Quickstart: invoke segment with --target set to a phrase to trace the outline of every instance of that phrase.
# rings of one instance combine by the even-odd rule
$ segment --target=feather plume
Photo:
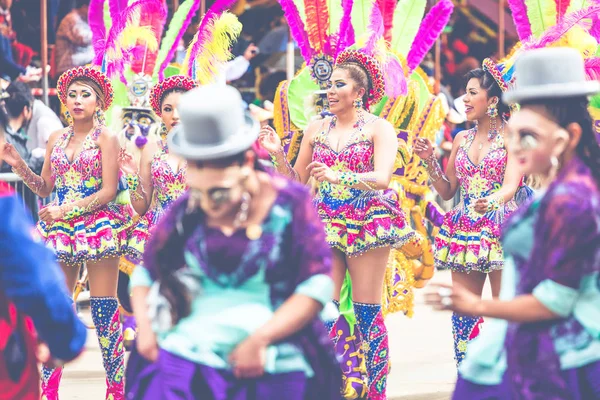
[[[335,55],[335,59],[339,53],[354,43],[355,39],[354,30],[352,25],[351,16],[354,0],[342,0],[343,13],[338,32],[339,32],[339,39],[337,45],[337,50]]]
[[[187,0],[179,6],[172,18],[165,36],[162,41],[161,47],[158,54],[153,75],[157,75],[159,80],[164,79],[164,71],[172,59],[177,48],[185,32],[189,26],[193,18],[200,6],[200,0]]]
[[[560,23],[567,12],[567,10],[570,4],[571,0],[555,0],[556,4],[557,20]]]
[[[532,35],[529,19],[527,12],[527,7],[524,0],[508,0],[508,2],[520,42],[526,40]]]
[[[117,20],[121,14],[127,7],[128,3],[127,0],[108,0],[108,4],[109,8],[110,16],[113,21]]]
[[[372,7],[371,15],[368,27],[369,36],[365,44],[362,48],[362,51],[369,55],[373,55],[375,52],[375,48],[377,43],[383,36],[384,29],[383,22],[383,17],[380,10],[379,6],[376,2]]]
[[[396,56],[390,55],[382,64],[382,69],[385,76],[386,95],[391,98],[402,96],[405,96],[408,92],[408,86],[404,71],[401,63]]]
[[[324,0],[304,0],[304,8],[306,15],[306,29],[310,43],[315,52],[318,53],[331,54],[329,35],[328,36],[329,22],[329,14],[326,1]]]
[[[527,12],[533,36],[537,38],[545,31],[556,23],[556,6],[553,0],[524,0],[527,7]]]
[[[190,60],[190,72],[194,73],[193,77],[198,83],[202,85],[215,82],[223,68],[224,64],[233,57],[230,51],[230,49],[234,41],[236,41],[240,34],[242,29],[242,25],[238,20],[236,16],[228,12],[223,12],[220,16],[216,16],[206,24],[202,37],[201,49],[197,54],[196,58]]]
[[[567,9],[567,13],[569,13],[580,10],[598,2],[597,0],[571,0],[569,5]]]
[[[354,3],[352,11],[352,24],[354,28],[355,36],[357,40],[363,37],[367,32],[374,4],[374,0],[354,0]]]
[[[589,58],[585,59],[585,67],[586,75],[588,80],[600,80],[600,58],[598,57],[591,57],[593,58]]]
[[[103,52],[106,40],[106,29],[104,21],[104,4],[105,0],[91,0],[88,9],[88,21],[92,34],[92,41],[94,49],[94,64],[98,65],[102,62]]]
[[[400,0],[398,3],[394,12],[393,22],[392,49],[403,56],[406,57],[416,36],[424,16],[427,0]]]
[[[550,28],[540,37],[536,40],[532,40],[523,44],[523,49],[526,50],[541,48],[545,47],[561,39],[575,26],[582,25],[588,29],[591,27],[590,18],[600,13],[600,6],[594,6],[589,8],[577,11],[569,14],[564,17],[560,23]]]
[[[600,43],[600,16],[596,15],[591,17],[592,21],[592,26],[589,31],[590,35],[597,41]]]
[[[301,54],[305,61],[308,63],[315,52],[311,46],[305,27],[300,14],[293,0],[279,0],[290,30],[292,37],[300,48]]]
[[[396,6],[397,0],[377,0],[378,5],[381,13],[383,17],[384,33],[384,37],[386,41],[391,42],[392,36],[392,31],[394,15],[394,10]]]
[[[454,7],[451,0],[440,0],[440,2],[433,6],[424,19],[421,25],[411,48],[407,56],[407,64],[409,71],[413,71],[421,62],[427,53],[432,47],[447,24],[453,11]]]
[[[231,7],[235,0],[216,0],[214,4],[209,8],[203,17],[198,28],[198,31],[189,47],[185,62],[182,67],[185,72],[189,73],[191,69],[191,64],[196,58],[203,44],[211,33],[207,30],[207,26],[215,21],[223,12]]]

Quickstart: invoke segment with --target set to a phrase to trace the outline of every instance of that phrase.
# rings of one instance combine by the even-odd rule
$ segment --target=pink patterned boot
[[[58,391],[61,378],[62,374],[62,368],[56,368],[54,369],[43,366],[42,369],[42,377],[41,388],[42,392],[41,397],[42,400],[59,400]]]

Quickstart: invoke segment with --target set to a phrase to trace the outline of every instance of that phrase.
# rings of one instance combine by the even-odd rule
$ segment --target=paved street
[[[452,351],[450,316],[448,313],[436,313],[423,305],[423,290],[417,291],[415,314],[412,320],[398,314],[390,316],[386,321],[390,332],[392,365],[388,393],[390,400],[449,400],[456,375]],[[104,400],[104,373],[101,362],[101,358],[95,335],[90,331],[86,353],[66,368],[64,374],[60,392],[61,400]],[[434,280],[445,282],[450,281],[448,272],[437,273]]]

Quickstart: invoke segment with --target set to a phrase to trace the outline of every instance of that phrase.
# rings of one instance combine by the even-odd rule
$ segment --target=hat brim
[[[200,161],[207,160],[215,160],[235,155],[251,148],[252,144],[257,140],[260,129],[259,123],[246,113],[244,124],[236,134],[230,136],[226,142],[213,146],[199,146],[196,144],[190,143],[185,140],[184,128],[182,124],[177,125],[169,135],[168,140],[169,151],[174,154],[189,160],[196,160]]]
[[[531,100],[552,98],[550,99],[584,96],[592,95],[600,92],[600,82],[596,81],[585,81],[576,83],[550,84],[531,87],[519,88],[517,83],[517,89],[505,93],[502,97],[505,104],[520,103]]]

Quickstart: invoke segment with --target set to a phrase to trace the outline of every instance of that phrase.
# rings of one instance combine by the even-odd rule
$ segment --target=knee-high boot
[[[368,400],[387,400],[386,384],[389,367],[389,357],[388,334],[384,321],[380,304],[369,304],[354,302],[354,308],[358,326],[362,334],[365,345],[367,370],[369,381],[369,385]]]
[[[117,299],[113,297],[92,297],[90,300],[91,304],[92,318],[95,325],[99,343],[103,359],[103,365],[106,372],[106,382],[107,386],[106,397],[107,400],[120,400],[124,399],[124,357],[123,338],[119,314],[119,304]]]
[[[466,356],[467,346],[468,342],[476,337],[479,333],[481,324],[483,323],[483,319],[480,317],[473,317],[452,313],[452,328],[454,343],[455,359],[458,367]]]
[[[42,369],[41,396],[42,400],[59,400],[58,391],[61,378],[62,374],[62,368],[49,368],[43,365]]]

